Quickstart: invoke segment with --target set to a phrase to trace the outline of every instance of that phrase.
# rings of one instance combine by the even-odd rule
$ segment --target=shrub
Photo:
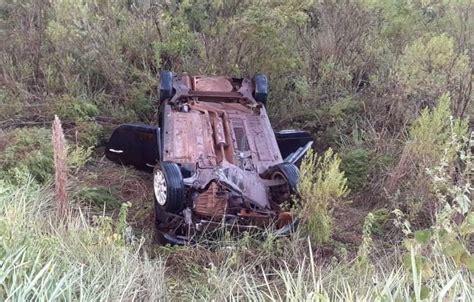
[[[438,165],[428,168],[429,181],[434,192],[434,221],[432,225],[426,228],[413,231],[408,227],[408,236],[403,243],[406,250],[404,257],[405,268],[412,273],[413,282],[418,283],[420,289],[414,293],[416,297],[431,295],[430,284],[434,274],[435,265],[433,259],[445,258],[460,272],[465,271],[472,274],[474,270],[474,257],[471,250],[472,235],[474,234],[474,214],[471,199],[473,189],[471,183],[472,156],[468,153],[459,159],[464,163],[458,174],[453,174],[447,162],[451,160],[448,152],[446,152]],[[450,148],[457,148],[461,153],[465,145],[456,144]],[[408,221],[404,225],[410,225]]]
[[[86,148],[83,147],[78,145],[73,145],[75,146],[68,146],[67,166],[72,170],[72,173],[79,172],[77,171],[86,165],[86,164],[91,158],[93,152],[93,148],[92,147]]]
[[[78,97],[76,98],[69,95],[65,95],[58,99],[55,107],[55,111],[63,120],[82,121],[90,121],[94,119],[99,113],[97,106],[91,101],[83,97]]]
[[[75,133],[75,137],[76,143],[86,148],[91,147],[95,147],[100,141],[104,135],[103,128],[99,123],[92,121],[81,121],[76,123]]]
[[[358,148],[356,149],[344,152],[341,153],[341,163],[340,167],[347,179],[347,183],[348,187],[351,191],[356,192],[360,191],[364,189],[368,183],[368,179],[370,160],[370,153],[365,149]]]
[[[464,99],[465,85],[470,85],[464,80],[470,76],[470,60],[468,55],[464,53],[457,53],[455,50],[454,40],[445,34],[429,38],[421,37],[408,46],[400,59],[398,74],[405,91],[411,98],[418,101],[418,106],[428,103],[429,101],[437,98],[447,91],[450,91],[455,100]]]
[[[53,154],[51,136],[51,130],[45,128],[31,127],[29,128],[18,128],[6,133],[0,133],[0,177],[10,182],[19,184],[26,180],[30,174],[38,183],[44,184],[51,180],[54,170]],[[67,166],[72,169],[72,172],[76,172],[85,165],[92,153],[92,148],[85,148],[78,145],[68,145]]]
[[[325,152],[323,156],[319,157],[311,150],[306,155],[301,165],[300,183],[298,189],[303,203],[302,214],[306,223],[306,227],[309,235],[315,244],[320,244],[326,243],[330,238],[332,230],[332,210],[337,204],[342,202],[343,198],[349,193],[346,184],[347,180],[339,169],[341,161],[338,156],[330,149]]]
[[[406,209],[413,219],[421,210],[428,211],[428,217],[432,221],[435,207],[426,205],[435,203],[436,199],[434,195],[433,187],[427,174],[427,170],[442,164],[456,174],[453,164],[458,156],[466,136],[467,126],[467,121],[458,119],[452,117],[450,108],[451,100],[447,94],[439,98],[438,105],[432,110],[425,109],[411,127],[409,131],[409,138],[405,145],[402,155],[396,167],[390,174],[386,184],[389,192],[393,192],[398,189],[398,199],[400,203],[396,206]],[[420,218],[419,223],[426,224],[427,222]]]
[[[432,111],[425,109],[409,130],[409,143],[410,152],[415,156],[429,163],[438,163],[444,155],[448,161],[452,162],[457,154],[457,142],[461,141],[467,134],[467,121],[460,119],[453,119],[451,111],[451,98],[447,93],[439,98],[437,106]]]
[[[53,172],[53,154],[51,140],[51,133],[50,129],[31,127],[33,128],[22,128],[16,129],[6,135],[8,136],[8,142],[4,150],[0,154],[1,177],[13,182],[18,182],[20,175],[30,174],[34,179],[40,183],[44,183],[51,179]]]

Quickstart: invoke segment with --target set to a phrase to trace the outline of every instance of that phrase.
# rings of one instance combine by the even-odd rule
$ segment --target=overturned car
[[[157,126],[149,126],[128,124],[119,126],[114,132],[106,147],[106,155],[111,161],[153,171],[153,181],[156,227],[168,242],[179,243],[189,242],[197,235],[225,226],[238,230],[245,230],[272,227],[278,235],[286,235],[292,230],[297,222],[293,215],[282,207],[296,191],[299,178],[297,163],[311,146],[312,142],[310,135],[305,131],[286,130],[278,132],[273,132],[266,110],[268,90],[267,78],[263,75],[258,75],[251,79],[181,75],[176,75],[168,71],[160,73],[160,106]]]

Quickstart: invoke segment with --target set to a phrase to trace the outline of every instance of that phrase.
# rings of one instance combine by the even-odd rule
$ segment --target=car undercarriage
[[[180,244],[193,241],[200,234],[205,234],[224,226],[237,231],[270,228],[278,235],[287,235],[297,225],[297,220],[287,206],[292,200],[292,195],[296,194],[299,177],[297,163],[312,144],[311,136],[300,131],[287,131],[279,134],[280,139],[285,139],[286,150],[290,146],[291,152],[284,159],[280,151],[281,147],[270,124],[265,105],[268,91],[268,84],[265,76],[257,75],[253,80],[224,77],[215,77],[176,75],[169,72],[162,72],[160,78],[160,98],[158,127],[146,128],[141,135],[137,134],[134,140],[140,141],[124,151],[124,142],[119,142],[124,135],[113,134],[106,151],[107,157],[115,162],[138,164],[145,168],[153,168],[153,187],[154,191],[156,227],[168,242]],[[125,151],[129,154],[134,153],[138,159],[131,160],[124,155]],[[148,153],[134,150],[138,147],[148,149]]]

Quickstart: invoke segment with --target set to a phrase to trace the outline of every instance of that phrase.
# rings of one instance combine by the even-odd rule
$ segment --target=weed
[[[8,142],[4,150],[0,154],[1,177],[16,182],[23,177],[19,176],[29,174],[40,183],[45,183],[50,180],[53,174],[53,153],[51,141],[51,131],[43,128],[20,128],[13,131],[8,134]]]
[[[62,127],[61,122],[57,116],[55,116],[52,129],[52,141],[54,157],[55,179],[55,198],[57,210],[58,218],[61,222],[66,222],[68,218],[70,209],[69,202],[68,193],[66,189],[67,185],[67,177],[68,173],[66,164],[67,158],[66,144]]]
[[[341,153],[341,163],[340,167],[347,179],[347,184],[348,188],[352,191],[357,192],[363,190],[368,184],[369,175],[370,158],[370,154],[367,150],[363,149],[356,149]]]
[[[101,187],[84,187],[78,191],[74,194],[74,198],[78,201],[87,205],[91,205],[95,207],[100,210],[104,209],[108,211],[120,208],[121,203],[115,195],[109,189]]]
[[[303,161],[300,168],[301,176],[298,189],[302,199],[303,207],[302,211],[309,234],[315,244],[323,244],[329,240],[332,230],[332,209],[336,203],[341,203],[343,199],[348,193],[344,173],[339,170],[341,160],[330,148],[323,156],[319,157],[312,151],[308,152]]]

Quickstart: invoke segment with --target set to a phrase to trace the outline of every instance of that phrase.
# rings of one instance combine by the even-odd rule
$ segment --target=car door
[[[106,146],[105,154],[108,159],[116,163],[127,165],[131,165],[138,169],[150,171],[160,159],[161,153],[161,149],[160,128],[155,126],[134,124],[123,124],[116,128],[113,132],[109,141]]]

